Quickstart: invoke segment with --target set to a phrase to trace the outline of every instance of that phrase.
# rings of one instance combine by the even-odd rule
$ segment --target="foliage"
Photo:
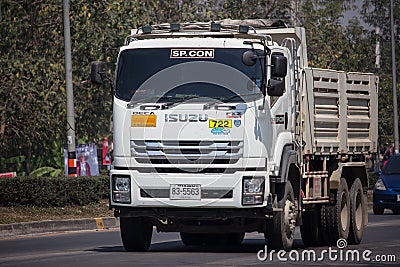
[[[95,203],[108,197],[109,187],[109,177],[105,176],[99,176],[97,177],[17,177],[0,180],[0,206],[28,205],[40,207],[50,207],[79,206],[86,205],[90,203]]]
[[[257,18],[283,19],[290,24],[295,23],[306,28],[308,53],[310,66],[339,69],[347,71],[365,71],[374,72],[374,49],[375,35],[369,30],[364,29],[357,20],[352,20],[347,27],[342,27],[341,22],[343,12],[352,8],[354,0],[327,1],[321,0],[212,0],[121,1],[100,0],[96,1],[70,0],[70,9],[74,97],[76,120],[76,135],[78,143],[95,142],[99,145],[103,137],[110,137],[111,103],[110,83],[99,86],[92,86],[88,81],[90,62],[100,60],[107,61],[112,69],[115,64],[117,52],[114,48],[121,46],[130,29],[144,25],[168,22],[207,21],[228,18],[236,19]],[[16,171],[20,174],[28,175],[35,169],[37,174],[46,170],[63,168],[63,149],[66,144],[66,101],[64,63],[63,15],[61,2],[48,0],[2,0],[0,4],[1,12],[0,29],[0,101],[5,104],[0,105],[0,171]],[[380,134],[388,138],[391,134],[390,54],[388,44],[383,42],[380,95]],[[381,26],[384,37],[388,35],[388,2],[382,0],[376,1],[364,0],[363,14],[367,24]],[[394,0],[396,9],[394,15],[399,25],[399,0]]]
[[[45,166],[36,169],[30,173],[30,176],[33,177],[40,177],[47,176],[54,177],[61,176],[61,173],[62,175],[64,171],[63,169],[59,169],[52,167]]]
[[[381,68],[377,71],[380,78],[379,107],[380,114],[379,119],[379,130],[381,141],[380,139],[381,144],[393,142],[393,97],[392,74],[391,34],[390,21],[390,2],[386,0],[363,0],[362,11],[363,18],[368,24],[372,26],[374,30],[371,34],[380,41],[381,51]],[[398,63],[400,59],[400,33],[399,29],[400,21],[400,0],[393,0],[393,7],[395,31],[395,44],[397,72],[397,99],[398,97],[399,85],[400,80],[399,69],[400,67]],[[375,27],[379,27],[380,31],[378,37],[375,33]],[[398,109],[399,115],[400,113],[400,109]]]

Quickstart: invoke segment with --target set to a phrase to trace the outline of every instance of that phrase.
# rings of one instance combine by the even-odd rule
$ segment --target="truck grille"
[[[238,159],[243,155],[243,142],[239,141],[159,141],[137,140],[131,140],[131,156],[135,157],[138,163],[167,164],[232,164],[238,161]]]

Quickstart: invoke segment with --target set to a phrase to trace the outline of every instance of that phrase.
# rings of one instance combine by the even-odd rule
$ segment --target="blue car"
[[[396,154],[389,159],[386,164],[383,168],[377,181],[374,187],[373,194],[373,213],[379,215],[384,213],[384,209],[388,209],[392,210],[396,214],[400,214],[400,154]]]

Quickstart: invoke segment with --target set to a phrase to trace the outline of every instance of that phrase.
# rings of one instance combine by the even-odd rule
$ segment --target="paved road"
[[[121,243],[118,229],[108,230],[90,231],[40,235],[4,239],[0,239],[0,266],[71,266],[75,267],[82,266],[187,266],[230,266],[287,264],[288,262],[279,261],[277,253],[273,254],[271,263],[269,252],[265,261],[260,261],[257,256],[264,257],[264,242],[262,234],[247,234],[244,243],[239,247],[224,248],[218,247],[185,247],[180,241],[178,233],[154,233],[150,251],[145,253],[133,253],[125,252]],[[366,265],[370,266],[400,264],[400,215],[393,215],[389,214],[378,216],[369,214],[370,222],[365,232],[364,238],[361,244],[357,246],[349,246],[343,249],[324,247],[304,249],[299,234],[296,233],[295,250],[280,256],[287,259],[293,265],[336,265],[343,266]],[[316,261],[308,261],[308,257],[314,258],[311,249],[315,250]],[[324,259],[323,262],[317,261],[322,253]],[[385,259],[393,262],[378,262],[379,259]],[[361,257],[359,261],[354,261],[357,255]],[[303,254],[306,261],[301,261]],[[300,261],[292,261],[298,257]]]

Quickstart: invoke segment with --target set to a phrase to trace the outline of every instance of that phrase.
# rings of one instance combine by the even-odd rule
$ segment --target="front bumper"
[[[114,175],[128,175],[131,179],[131,203],[126,204],[114,202],[111,195],[111,206],[123,208],[185,208],[234,208],[267,207],[270,193],[268,177],[266,171],[237,171],[233,173],[141,173],[135,170],[114,170],[111,171],[111,177]],[[258,205],[242,205],[242,182],[244,176],[261,176],[265,177],[264,200],[262,204]],[[169,198],[169,189],[172,184],[200,184],[203,197],[199,200],[175,200]]]
[[[400,210],[400,201],[398,201],[400,193],[392,190],[390,188],[388,189],[383,191],[379,190],[374,190],[373,195],[373,205],[377,207],[391,209],[396,209]]]
[[[269,217],[272,213],[272,205],[268,205],[267,207],[257,208],[245,208],[241,209],[225,208],[220,209],[212,208],[133,208],[117,206],[114,206],[114,215],[117,217],[148,217],[161,220],[170,219],[180,219],[203,220],[221,220],[233,218],[255,218],[264,219]]]

